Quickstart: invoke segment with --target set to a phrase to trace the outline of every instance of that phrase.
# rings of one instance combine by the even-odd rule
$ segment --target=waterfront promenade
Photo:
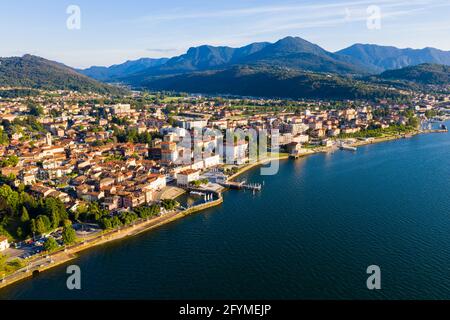
[[[181,211],[173,211],[152,219],[144,220],[137,222],[132,225],[114,230],[108,231],[79,243],[52,254],[40,257],[32,260],[28,262],[27,266],[0,280],[0,289],[14,283],[34,276],[49,269],[67,262],[76,258],[78,253],[97,246],[114,241],[120,240],[129,237],[148,231],[177,220],[191,214],[219,205],[223,202],[222,194],[216,193],[217,199],[212,201],[200,204]]]

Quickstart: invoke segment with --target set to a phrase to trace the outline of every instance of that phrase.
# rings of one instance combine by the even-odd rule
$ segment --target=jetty
[[[443,128],[437,129],[432,129],[422,130],[421,133],[447,133],[448,131],[447,127]]]
[[[245,181],[229,181],[221,183],[221,185],[227,188],[232,189],[242,190],[261,191],[262,189],[262,184],[254,183],[248,183],[244,180]]]

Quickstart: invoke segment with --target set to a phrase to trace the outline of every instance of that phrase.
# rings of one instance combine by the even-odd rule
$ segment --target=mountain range
[[[424,63],[450,65],[450,52],[432,48],[416,49],[400,49],[393,47],[368,44],[356,44],[334,53],[326,50],[317,45],[298,37],[286,37],[274,43],[264,42],[254,43],[238,48],[224,47],[226,46],[217,47],[206,45],[191,48],[184,54],[172,58],[153,61],[154,65],[145,68],[141,60],[129,61],[122,65],[116,65],[109,68],[101,68],[105,72],[97,74],[92,72],[92,68],[79,71],[100,81],[119,81],[134,85],[138,85],[156,76],[165,76],[193,72],[224,69],[238,65],[243,66],[261,66],[282,67],[306,71],[358,76],[381,73],[386,70],[395,69],[418,65]]]
[[[450,58],[450,52],[432,48],[418,49],[402,49],[384,46],[357,44],[334,53],[326,50],[317,45],[298,37],[287,37],[274,43],[264,42],[254,43],[238,48],[209,46],[205,45],[191,48],[184,54],[171,58],[154,59],[145,58],[107,67],[93,67],[82,70],[77,70],[59,63],[28,55],[22,57],[4,58],[0,60],[0,86],[17,86],[50,89],[54,88],[107,93],[116,93],[122,90],[99,82],[122,83],[138,89],[181,91],[200,93],[214,93],[253,96],[299,98],[303,97],[330,98],[383,97],[392,95],[392,86],[411,91],[431,84],[448,85]]]
[[[77,69],[77,71],[87,76],[95,79],[101,81],[107,81],[119,77],[126,75],[130,75],[150,68],[157,67],[166,63],[170,59],[164,58],[157,59],[147,58],[141,58],[141,59],[130,61],[130,60],[124,63],[115,65],[109,67],[99,66],[93,66],[89,68],[85,69]]]
[[[169,59],[166,63],[131,74],[123,74],[110,80],[125,83],[134,87],[156,90],[184,91],[198,93],[245,95],[252,96],[301,98],[333,98],[382,97],[391,96],[393,86],[406,90],[416,90],[430,84],[445,84],[447,69],[437,65],[450,65],[450,52],[431,48],[419,49],[399,49],[394,47],[358,44],[334,53],[327,51],[319,46],[298,37],[287,37],[274,43],[263,42],[255,43],[239,48],[204,46],[190,48],[185,54]],[[410,67],[410,69],[389,72],[389,70]]]
[[[255,43],[239,48],[204,46],[197,47],[189,49],[186,54],[170,59],[164,64],[158,67],[144,70],[130,78],[135,81],[140,78],[144,78],[148,76],[160,75],[177,74],[195,71],[202,71],[220,69],[236,65],[258,65],[306,70],[316,72],[327,72],[343,74],[367,74],[371,72],[357,61],[350,57],[338,55],[327,51],[314,44],[300,38],[287,37],[274,43]]]
[[[224,46],[218,47],[206,45],[190,48],[185,54],[169,59],[164,63],[134,72],[128,72],[129,68],[120,74],[116,72],[107,79],[101,75],[92,74],[92,68],[79,71],[82,73],[102,81],[120,81],[134,85],[138,85],[150,77],[179,74],[192,72],[222,69],[238,65],[282,67],[315,72],[326,72],[347,75],[365,75],[377,72],[375,68],[369,68],[355,58],[326,51],[317,45],[298,37],[287,37],[274,43],[264,42],[254,43],[238,48],[233,48]],[[107,69],[118,70],[117,65]]]
[[[388,70],[397,69],[423,64],[435,64],[450,65],[450,52],[428,47],[423,49],[401,49],[390,46],[382,46],[370,44],[356,44],[335,53],[356,59],[371,69],[381,72]]]

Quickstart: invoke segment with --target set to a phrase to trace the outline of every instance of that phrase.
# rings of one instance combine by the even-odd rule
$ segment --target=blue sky
[[[129,0],[125,1],[87,0],[2,0],[0,6],[0,56],[17,56],[28,53],[59,61],[74,67],[87,67],[93,65],[109,65],[142,57],[171,57],[185,52],[189,47],[203,44],[237,46],[259,41],[274,41],[289,35],[301,37],[318,44],[328,50],[335,51],[355,43],[371,43],[403,47],[422,48],[428,46],[450,51],[450,0],[296,0],[208,0]],[[68,5],[77,5],[81,10],[81,30],[69,30],[65,24],[69,16],[66,12]],[[377,5],[381,11],[381,29],[371,29],[367,28],[367,8],[371,5]]]

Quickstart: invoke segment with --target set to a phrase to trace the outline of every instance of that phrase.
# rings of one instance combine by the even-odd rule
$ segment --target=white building
[[[231,144],[227,143],[225,147],[225,155],[226,163],[229,164],[243,164],[246,162],[247,158],[247,153],[249,144],[247,142],[243,141],[239,141],[235,144]]]
[[[218,154],[217,155],[205,156],[204,156],[203,160],[205,169],[206,168],[208,168],[216,166],[220,164],[220,155]]]
[[[175,162],[178,158],[179,154],[177,149],[177,145],[175,142],[165,141],[161,143],[161,159],[162,161]]]
[[[177,176],[177,184],[181,186],[187,186],[192,182],[198,180],[199,180],[200,175],[200,171],[198,170],[189,169],[178,173]]]
[[[163,175],[159,175],[155,174],[150,177],[150,187],[155,190],[160,190],[166,187],[166,177]]]
[[[130,104],[116,104],[111,108],[114,115],[121,115],[128,114],[132,112]]]
[[[302,143],[308,143],[309,141],[309,136],[307,135],[298,135],[293,138],[293,142]]]
[[[290,133],[294,136],[300,134],[301,134],[307,131],[309,127],[308,126],[308,125],[301,123],[291,123],[287,124],[282,124],[280,130],[285,133]]]
[[[5,236],[0,236],[0,252],[1,252],[9,248],[10,246],[8,240]]]
[[[190,130],[194,128],[201,128],[199,129],[206,127],[208,122],[209,121],[201,119],[183,118],[178,118],[175,123],[177,126],[187,130]]]
[[[202,161],[195,161],[197,162],[193,162],[191,166],[191,169],[195,170],[199,170],[204,169],[204,162]]]

